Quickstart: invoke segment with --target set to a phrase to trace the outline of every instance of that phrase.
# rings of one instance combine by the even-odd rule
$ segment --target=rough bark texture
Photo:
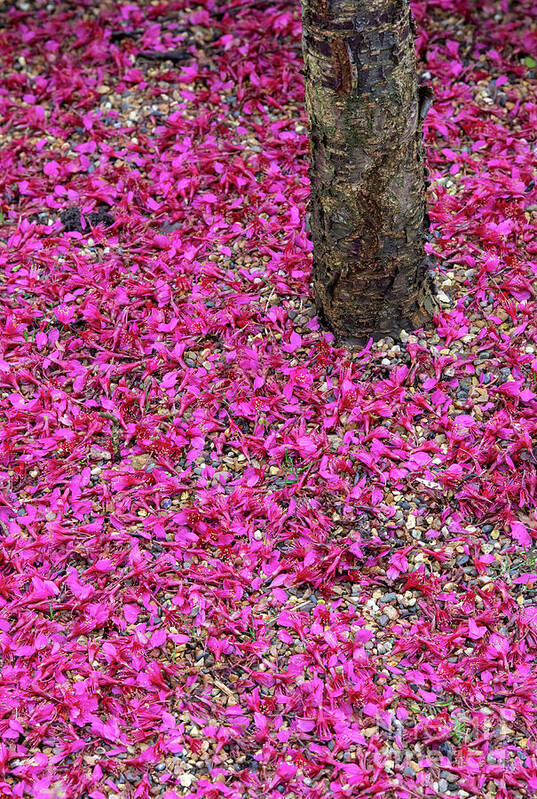
[[[318,312],[328,327],[341,336],[360,341],[424,325],[434,307],[428,273],[431,264],[423,253],[428,224],[425,202],[426,179],[422,146],[422,123],[433,93],[418,88],[414,44],[414,28],[408,0],[302,0],[306,103],[310,123],[311,165],[310,227],[314,246],[313,275]]]

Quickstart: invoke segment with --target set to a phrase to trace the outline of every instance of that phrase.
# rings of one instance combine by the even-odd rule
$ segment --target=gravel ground
[[[428,246],[438,260],[439,309],[430,327],[347,351],[319,328],[310,294],[310,245],[304,228],[308,142],[303,108],[299,10],[292,3],[243,3],[234,8],[172,2],[16,4],[0,8],[2,204],[1,208],[0,465],[0,795],[48,797],[311,797],[527,797],[537,792],[535,651],[537,647],[536,568],[537,272],[536,107],[537,5],[429,1],[415,4],[421,73],[437,95],[426,121],[432,236]]]

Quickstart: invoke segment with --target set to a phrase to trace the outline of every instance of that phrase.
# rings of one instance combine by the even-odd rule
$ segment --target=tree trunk
[[[430,89],[418,89],[414,43],[414,27],[408,0],[302,0],[306,103],[310,123],[311,165],[310,225],[313,242],[313,280],[320,319],[340,337],[361,341],[423,326],[434,308],[429,275],[431,263],[425,256],[424,245],[428,227],[425,199],[426,180],[422,143],[422,123],[433,95]]]

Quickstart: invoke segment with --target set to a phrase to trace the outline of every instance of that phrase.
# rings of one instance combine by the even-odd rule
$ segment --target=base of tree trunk
[[[384,317],[376,317],[369,329],[363,322],[359,332],[355,330],[358,313],[352,316],[349,323],[345,323],[345,317],[348,312],[348,306],[343,299],[343,308],[338,308],[333,296],[327,296],[323,281],[313,284],[316,309],[322,326],[334,333],[338,342],[346,346],[361,348],[371,338],[375,341],[388,336],[396,339],[401,331],[411,331],[421,329],[432,329],[433,315],[439,308],[437,300],[438,288],[435,276],[436,260],[431,256],[424,256],[420,271],[424,275],[416,294],[412,294],[408,299],[408,303],[400,303],[398,297],[383,297]],[[360,312],[367,311],[364,303],[360,303]]]
[[[361,341],[426,326],[434,309],[434,290],[430,275],[433,263],[425,254],[424,243],[428,235],[429,222],[426,211],[426,178],[422,142],[422,123],[431,101],[432,91],[418,86],[414,45],[414,30],[408,0],[302,0],[306,103],[310,125],[311,165],[310,227],[313,244],[313,278],[317,308],[322,322],[342,339]]]

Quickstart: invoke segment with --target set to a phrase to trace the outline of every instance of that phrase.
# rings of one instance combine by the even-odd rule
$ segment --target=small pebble
[[[452,745],[447,741],[443,741],[439,746],[439,750],[443,755],[447,757],[451,760],[454,756],[454,751]]]

